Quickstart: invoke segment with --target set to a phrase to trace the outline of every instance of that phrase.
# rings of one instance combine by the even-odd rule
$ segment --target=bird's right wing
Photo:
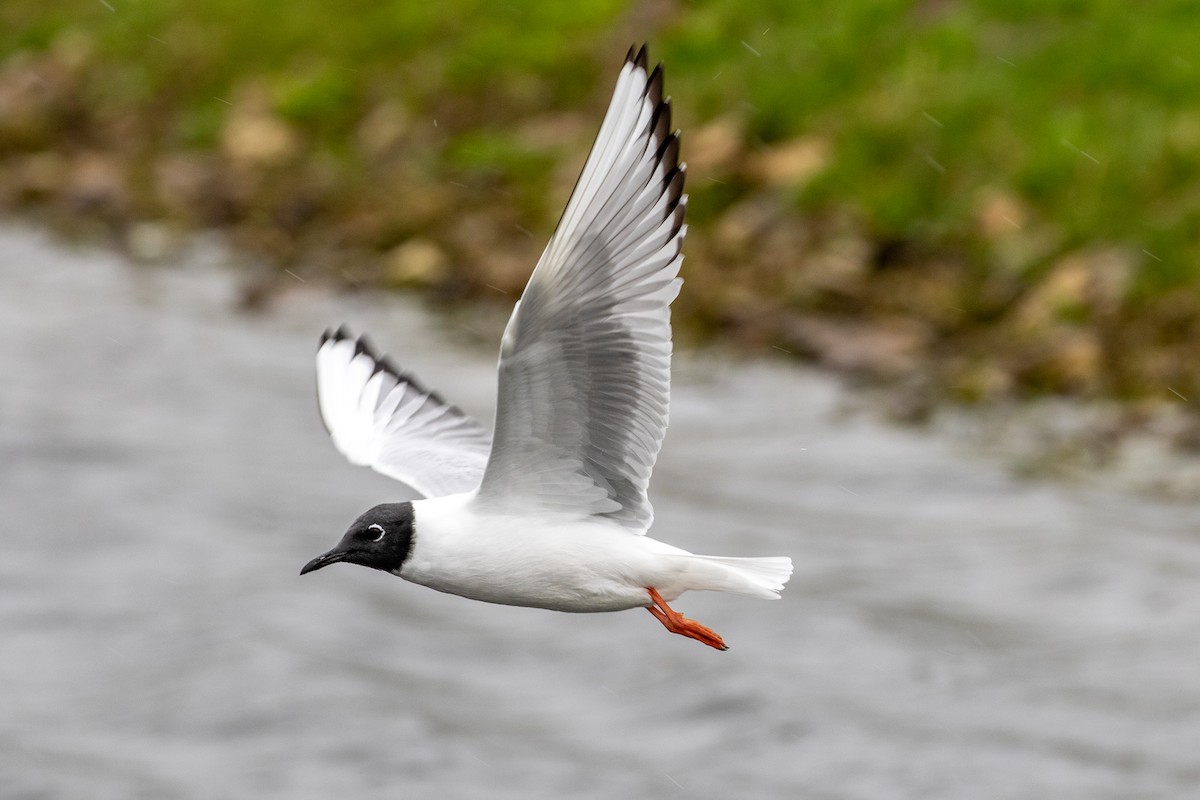
[[[354,464],[365,466],[407,484],[428,498],[474,490],[481,482],[492,439],[484,426],[420,384],[412,376],[395,368],[386,357],[377,356],[364,336],[356,339],[345,327],[323,334],[317,356],[317,390],[321,417],[337,449]]]
[[[568,205],[506,328],[501,349],[495,442],[477,498],[491,508],[603,516],[634,533],[644,533],[653,519],[646,486],[666,430],[671,350],[669,305],[679,291],[686,202],[683,165],[678,162],[678,135],[670,130],[670,105],[663,95],[661,67],[648,71],[645,48],[628,54],[606,115]]]

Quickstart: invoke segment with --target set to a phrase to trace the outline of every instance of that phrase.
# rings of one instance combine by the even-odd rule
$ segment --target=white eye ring
[[[384,529],[381,525],[377,524],[373,524],[368,526],[368,530],[375,529],[379,531],[379,535],[371,541],[378,542],[382,540],[386,533]]]

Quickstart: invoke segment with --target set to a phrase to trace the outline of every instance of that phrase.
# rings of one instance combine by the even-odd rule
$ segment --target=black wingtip
[[[658,142],[660,148],[670,132],[672,111],[669,99],[657,103],[652,114],[650,125],[649,127],[656,142]]]
[[[665,176],[663,182],[664,191],[670,194],[672,200],[676,200],[682,195],[684,183],[686,175],[686,164],[682,164],[672,168]]]
[[[425,385],[412,373],[398,367],[389,355],[377,355],[368,342],[365,349],[358,351],[366,353],[375,362],[373,373],[384,372],[392,376],[396,381],[409,384],[417,391],[430,397],[440,404],[454,407],[449,403],[439,393]]]
[[[679,144],[681,132],[677,129],[662,138],[655,157],[657,162],[665,164],[670,170],[678,166]]]
[[[637,53],[630,60],[627,56],[627,61],[632,61],[632,63],[644,70],[647,68],[648,59],[647,54],[647,44],[643,43],[637,51]],[[633,46],[630,50],[631,56],[633,53]]]
[[[655,105],[659,104],[663,102],[664,73],[662,64],[658,64],[648,76],[646,85],[645,94]]]
[[[387,373],[399,383],[407,384],[414,390],[446,409],[446,413],[458,417],[467,417],[460,408],[449,402],[439,393],[427,387],[410,372],[400,369],[388,355],[379,353],[368,336],[364,334],[356,338],[351,330],[344,324],[335,329],[331,328],[325,330],[321,337],[321,347],[331,340],[335,343],[350,341],[354,343],[354,358],[365,356],[373,362],[372,376],[382,372]],[[321,420],[327,432],[331,431],[322,415]]]
[[[355,355],[364,354],[373,359],[376,359],[376,355],[369,337],[365,334],[359,337],[355,343]]]
[[[342,324],[336,328],[327,328],[321,336],[319,346],[323,346],[327,342],[332,341],[336,342],[346,340],[351,340],[355,338],[353,333],[346,324]]]
[[[385,355],[377,360],[377,368],[388,372],[399,379],[403,374],[399,367],[396,366],[390,356]]]
[[[688,195],[682,194],[673,199],[668,207],[667,212],[664,218],[668,218],[672,220],[671,233],[672,238],[678,235],[685,226]],[[675,254],[682,248],[682,238],[680,238],[678,247]]]

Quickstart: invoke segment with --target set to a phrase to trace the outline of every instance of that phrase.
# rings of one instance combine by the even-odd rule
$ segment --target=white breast
[[[402,578],[442,591],[486,602],[580,612],[621,610],[649,604],[646,586],[668,584],[678,568],[674,560],[656,551],[667,546],[646,537],[635,535],[606,520],[590,520],[568,517],[521,517],[480,513],[472,503],[473,493],[414,501],[415,538],[411,554],[397,574]]]

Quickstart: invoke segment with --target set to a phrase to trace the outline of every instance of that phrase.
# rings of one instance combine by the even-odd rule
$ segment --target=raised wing
[[[366,466],[406,484],[426,496],[433,497],[473,490],[480,484],[491,440],[486,428],[435,393],[422,387],[413,377],[396,369],[386,357],[377,356],[365,336],[357,339],[344,327],[323,334],[317,356],[317,385],[320,413],[337,449],[354,464]]]
[[[670,132],[670,103],[662,97],[662,66],[647,74],[645,47],[628,55],[602,126],[564,213],[506,328],[501,351],[495,439],[479,494],[480,503],[609,517],[636,533],[644,533],[654,517],[645,492],[667,425],[671,346],[669,303],[678,295],[686,197],[683,193],[684,166],[678,163],[678,134]]]

